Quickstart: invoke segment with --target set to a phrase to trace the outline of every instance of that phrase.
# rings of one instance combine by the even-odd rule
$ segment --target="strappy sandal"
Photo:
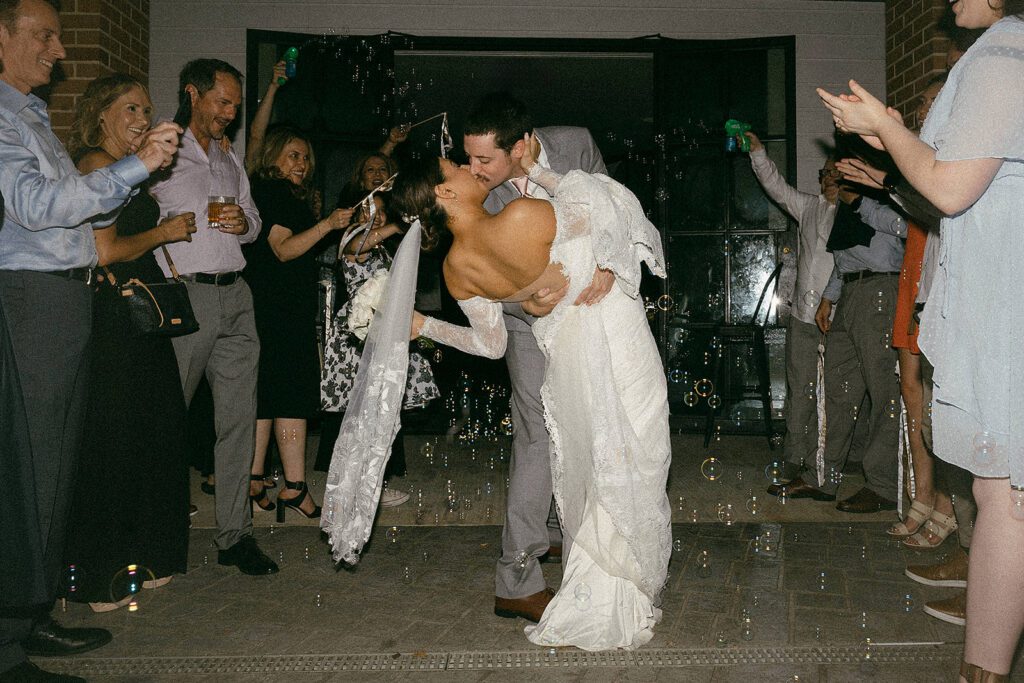
[[[1009,678],[1008,674],[998,674],[985,670],[978,666],[963,661],[960,667],[959,674],[969,683],[1009,683]]]
[[[958,528],[954,515],[947,515],[933,510],[931,514],[921,529],[912,535],[903,539],[902,543],[906,547],[919,550],[932,550],[939,547],[951,533]],[[938,539],[934,542],[931,537]]]
[[[250,482],[260,482],[261,488],[258,494],[250,494],[249,499],[263,511],[273,511],[276,506],[269,498],[266,492],[266,487],[263,481],[264,475],[250,475]]]
[[[929,518],[934,509],[934,505],[928,505],[920,501],[914,500],[909,510],[905,519],[888,528],[886,532],[889,537],[905,538],[918,532]],[[910,530],[906,523],[912,519],[916,524],[914,530]]]
[[[299,491],[301,494],[291,498],[284,498],[278,497],[277,520],[278,523],[285,523],[286,509],[290,508],[295,510],[308,519],[321,517],[322,507],[314,504],[314,510],[311,512],[307,512],[300,507],[307,497],[311,497],[305,481],[294,482],[284,479],[285,489]]]

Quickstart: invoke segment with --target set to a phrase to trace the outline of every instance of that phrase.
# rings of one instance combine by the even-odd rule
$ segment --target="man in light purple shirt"
[[[179,110],[175,119],[185,130],[178,158],[169,175],[152,186],[151,193],[159,203],[162,217],[189,211],[194,212],[198,229],[189,243],[167,245],[174,265],[185,281],[200,328],[197,332],[173,340],[185,397],[190,402],[203,375],[209,379],[213,394],[217,440],[214,453],[218,562],[254,576],[278,572],[278,566],[260,550],[253,537],[248,479],[254,450],[259,342],[255,327],[251,292],[239,273],[246,264],[239,245],[253,241],[263,225],[251,197],[249,183],[238,157],[223,141],[226,128],[232,123],[241,104],[241,73],[223,60],[197,59],[185,65],[179,78]],[[215,227],[208,221],[208,203],[213,195],[225,198]],[[173,272],[159,249],[155,256],[168,276]]]

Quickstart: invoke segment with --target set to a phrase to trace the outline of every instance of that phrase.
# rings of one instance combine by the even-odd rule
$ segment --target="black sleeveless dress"
[[[69,599],[82,602],[113,602],[123,597],[114,577],[131,564],[139,565],[139,575],[145,580],[185,572],[187,562],[189,489],[185,444],[185,405],[174,351],[170,339],[133,335],[115,289],[103,281],[95,291],[91,359],[90,392],[66,547],[66,563],[75,567],[73,583],[65,579],[64,592]],[[144,189],[131,200],[118,217],[116,230],[124,237],[153,229],[159,221],[159,207]],[[164,277],[152,252],[135,260],[108,266],[120,283],[134,277],[144,282],[164,282]]]

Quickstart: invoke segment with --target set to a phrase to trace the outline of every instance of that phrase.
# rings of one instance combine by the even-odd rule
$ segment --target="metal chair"
[[[748,345],[752,347],[757,383],[750,398],[761,398],[765,434],[768,439],[770,449],[774,449],[772,438],[774,432],[770,391],[769,359],[765,337],[765,330],[770,315],[771,303],[777,293],[779,276],[784,264],[779,263],[774,269],[764,285],[754,311],[748,323],[723,323],[716,326],[714,332],[721,345],[714,357],[711,374],[715,387],[725,387],[725,379],[722,359],[726,345]],[[708,395],[706,417],[704,447],[708,447],[714,432],[715,413],[724,401],[720,401],[718,405],[713,405]],[[772,293],[761,322],[761,309],[770,288]],[[748,398],[746,389],[740,398]]]

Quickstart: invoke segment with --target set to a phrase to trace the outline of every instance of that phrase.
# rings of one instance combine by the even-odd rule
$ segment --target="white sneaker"
[[[408,501],[410,497],[409,493],[396,489],[390,488],[386,488],[382,490],[380,501],[380,506],[385,507],[393,507],[398,506]]]

